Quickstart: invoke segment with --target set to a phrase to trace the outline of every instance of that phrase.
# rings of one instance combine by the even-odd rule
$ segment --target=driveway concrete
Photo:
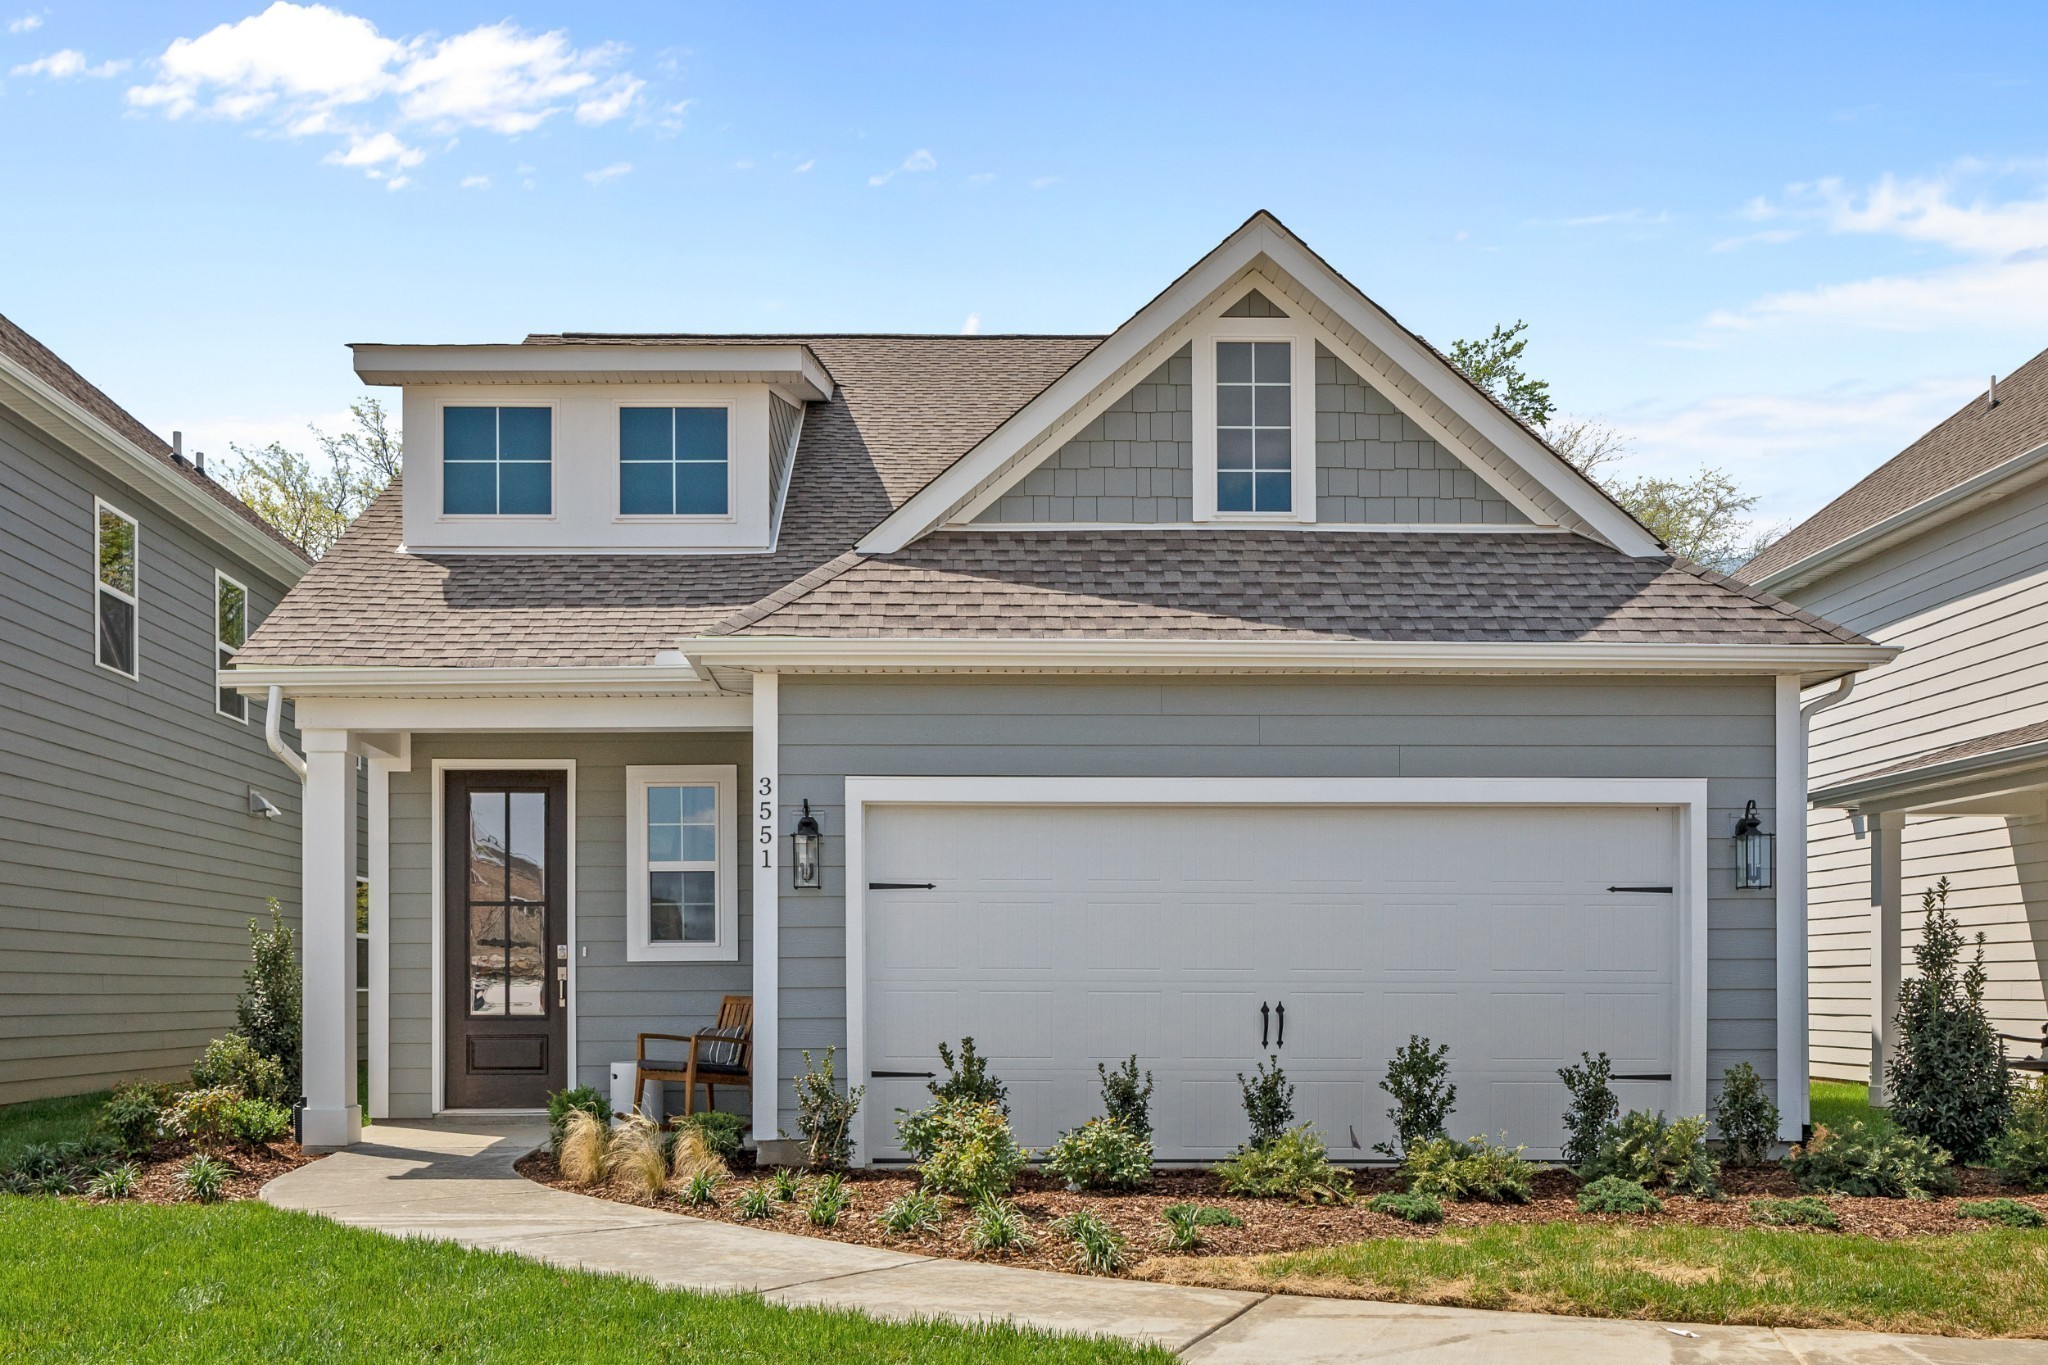
[[[430,1122],[378,1122],[367,1142],[280,1176],[261,1192],[272,1205],[323,1214],[347,1225],[518,1253],[552,1265],[626,1275],[681,1290],[757,1293],[771,1302],[853,1308],[882,1318],[1004,1319],[1044,1329],[1160,1342],[1195,1362],[1529,1362],[1533,1365],[1637,1365],[2001,1365],[2048,1360],[2048,1344],[1858,1333],[1697,1326],[1421,1307],[1180,1287],[1085,1277],[907,1254],[642,1209],[537,1185],[518,1176],[512,1164],[545,1140],[545,1125],[533,1119],[443,1119]]]

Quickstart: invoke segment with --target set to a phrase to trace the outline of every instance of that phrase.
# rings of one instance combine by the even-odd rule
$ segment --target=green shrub
[[[1594,1159],[1579,1172],[1589,1182],[1609,1175],[1645,1186],[1712,1197],[1718,1194],[1716,1180],[1718,1169],[1705,1146],[1706,1121],[1703,1116],[1666,1120],[1662,1114],[1638,1110],[1623,1115],[1607,1132]]]
[[[1566,1086],[1571,1102],[1562,1118],[1567,1136],[1562,1153],[1565,1164],[1575,1168],[1583,1167],[1593,1160],[1609,1128],[1619,1112],[1619,1102],[1609,1084],[1612,1072],[1611,1060],[1603,1050],[1597,1057],[1582,1052],[1582,1066],[1560,1068],[1557,1074]]]
[[[1170,1250],[1193,1251],[1202,1244],[1200,1228],[1216,1226],[1242,1227],[1243,1219],[1225,1209],[1185,1202],[1166,1206],[1161,1213],[1167,1228],[1165,1243]]]
[[[735,1207],[742,1218],[752,1220],[772,1218],[774,1211],[774,1199],[766,1185],[755,1184],[743,1191],[735,1202]]]
[[[1653,1214],[1663,1211],[1663,1202],[1640,1183],[1614,1176],[1603,1176],[1586,1185],[1579,1193],[1576,1201],[1579,1212],[1591,1214]]]
[[[194,1088],[228,1088],[245,1097],[288,1106],[294,1097],[287,1083],[284,1064],[276,1058],[262,1055],[244,1034],[232,1031],[211,1041],[190,1072]]]
[[[134,1196],[140,1185],[140,1171],[133,1162],[125,1162],[109,1167],[87,1181],[85,1192],[91,1197],[111,1201],[125,1200]]]
[[[1449,1044],[1433,1047],[1428,1039],[1412,1034],[1408,1043],[1397,1050],[1379,1087],[1396,1101],[1386,1113],[1395,1130],[1395,1143],[1375,1143],[1374,1150],[1399,1161],[1419,1143],[1446,1137],[1446,1123],[1455,1106],[1456,1088],[1448,1079]]]
[[[132,1152],[146,1151],[160,1134],[164,1108],[172,1094],[169,1086],[147,1081],[132,1081],[116,1086],[97,1119],[101,1127],[115,1136],[126,1150]]]
[[[1900,983],[1896,1051],[1886,1069],[1892,1122],[1904,1132],[1924,1139],[1965,1162],[1984,1158],[2005,1127],[2011,1110],[2010,1082],[1999,1038],[1985,1006],[1984,934],[1977,934],[1974,960],[1963,964],[1964,935],[1946,907],[1949,884],[1946,877],[1923,895],[1924,929],[1913,951],[1918,972]]]
[[[793,1168],[781,1168],[774,1171],[767,1186],[776,1200],[786,1203],[793,1203],[801,1192],[802,1180]]]
[[[1988,1200],[1959,1202],[1954,1211],[1959,1218],[1995,1221],[2014,1228],[2039,1228],[2048,1224],[2041,1211],[2029,1205],[2010,1198],[1997,1198]]]
[[[1469,1198],[1492,1203],[1527,1203],[1533,1195],[1534,1165],[1521,1156],[1524,1148],[1493,1144],[1482,1136],[1463,1143],[1443,1136],[1422,1141],[1410,1148],[1401,1168],[1410,1193],[1427,1195],[1449,1203]]]
[[[689,1178],[682,1193],[682,1201],[690,1207],[710,1207],[716,1204],[716,1189],[720,1178],[715,1171],[701,1171]]]
[[[300,966],[293,954],[294,932],[283,923],[279,903],[274,897],[268,903],[272,924],[266,933],[253,918],[249,923],[252,963],[244,973],[245,988],[237,1002],[237,1032],[247,1039],[257,1054],[278,1060],[283,1070],[283,1103],[290,1104],[301,1092],[301,1003],[302,987]]]
[[[1241,1197],[1286,1197],[1309,1203],[1345,1204],[1351,1197],[1351,1174],[1329,1162],[1322,1137],[1312,1125],[1304,1125],[1284,1132],[1261,1146],[1243,1147],[1212,1169],[1225,1193]]]
[[[2048,1191],[2048,1077],[2015,1088],[2011,1115],[2005,1129],[1993,1146],[1991,1163],[2005,1181],[2037,1192]]]
[[[551,1153],[559,1160],[568,1117],[572,1112],[580,1111],[593,1115],[601,1127],[609,1125],[612,1114],[608,1099],[595,1088],[587,1085],[550,1093],[547,1098]]]
[[[916,1236],[937,1230],[944,1222],[944,1209],[939,1199],[924,1189],[918,1188],[898,1198],[884,1209],[880,1221],[885,1229],[897,1235]]]
[[[1421,1224],[1441,1222],[1445,1214],[1441,1201],[1431,1195],[1408,1192],[1389,1192],[1374,1196],[1366,1205],[1371,1211],[1412,1223]]]
[[[176,1177],[176,1185],[182,1196],[200,1203],[217,1203],[225,1197],[227,1179],[234,1173],[233,1168],[220,1158],[203,1154],[192,1157],[179,1168]]]
[[[850,1200],[842,1175],[835,1172],[823,1177],[815,1190],[807,1212],[808,1219],[812,1225],[825,1228],[834,1227]]]
[[[1725,1164],[1736,1167],[1753,1167],[1765,1163],[1776,1140],[1781,1117],[1779,1109],[1767,1094],[1762,1079],[1746,1060],[1725,1070],[1722,1090],[1716,1102],[1716,1125],[1720,1131]]]
[[[809,1050],[802,1051],[803,1069],[794,1080],[799,1131],[806,1145],[806,1161],[813,1170],[834,1170],[846,1167],[851,1157],[853,1142],[853,1121],[864,1096],[865,1086],[851,1086],[842,1093],[835,1078],[835,1047],[827,1047],[821,1063],[814,1067]]]
[[[1811,1140],[1793,1149],[1785,1164],[1802,1189],[1864,1197],[1923,1198],[1953,1190],[1957,1182],[1948,1154],[1924,1139],[1887,1126],[1874,1126],[1855,1119],[1840,1129],[1816,1128]]]
[[[1063,1135],[1040,1159],[1043,1170],[1074,1186],[1084,1189],[1133,1190],[1149,1182],[1153,1172],[1151,1143],[1113,1118],[1100,1116]]]
[[[1763,1198],[1752,1200],[1749,1205],[1752,1220],[1762,1225],[1840,1229],[1840,1219],[1826,1201],[1816,1196],[1809,1195],[1791,1199]]]
[[[947,1072],[945,1079],[928,1083],[928,1089],[936,1100],[994,1104],[1006,1119],[1009,1112],[1006,1086],[989,1072],[987,1059],[977,1054],[973,1037],[962,1037],[958,1060],[944,1041],[938,1044],[939,1057]]]
[[[941,1099],[926,1109],[906,1116],[899,1124],[900,1142],[913,1157],[922,1180],[931,1189],[975,1200],[1009,1191],[1028,1160],[1027,1155],[1017,1144],[1001,1106],[990,1100]]]
[[[292,1115],[289,1108],[257,1098],[242,1098],[234,1104],[228,1116],[229,1136],[239,1145],[252,1148],[283,1140],[292,1134]]]
[[[1024,1216],[1016,1206],[989,1193],[981,1197],[974,1203],[969,1217],[968,1240],[970,1248],[978,1252],[992,1252],[1028,1248],[1032,1243]]]
[[[1123,1235],[1094,1213],[1083,1210],[1068,1215],[1054,1223],[1055,1229],[1073,1242],[1075,1267],[1085,1273],[1115,1274],[1127,1264],[1127,1242]]]
[[[1106,1116],[1120,1123],[1131,1132],[1148,1140],[1152,1135],[1149,1113],[1149,1101],[1154,1089],[1151,1072],[1140,1073],[1136,1055],[1132,1054],[1115,1072],[1110,1072],[1103,1063],[1098,1063],[1102,1099]]]
[[[1242,1103],[1251,1129],[1250,1146],[1257,1148],[1273,1141],[1290,1128],[1294,1115],[1292,1103],[1294,1088],[1287,1080],[1275,1057],[1269,1057],[1268,1062],[1256,1065],[1253,1079],[1248,1080],[1243,1072],[1237,1074],[1242,1093]]]
[[[693,1130],[701,1135],[705,1146],[712,1155],[729,1164],[736,1161],[742,1153],[749,1122],[745,1116],[725,1111],[699,1111],[675,1120],[676,1131]]]
[[[233,1140],[233,1123],[242,1097],[233,1090],[217,1087],[208,1089],[187,1091],[175,1097],[165,1115],[165,1126],[204,1150],[218,1148]]]

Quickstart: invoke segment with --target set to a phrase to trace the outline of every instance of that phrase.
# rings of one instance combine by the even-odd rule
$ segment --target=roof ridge
[[[859,551],[849,550],[772,593],[722,619],[701,633],[707,636],[732,635],[763,619],[851,569],[869,557]]]

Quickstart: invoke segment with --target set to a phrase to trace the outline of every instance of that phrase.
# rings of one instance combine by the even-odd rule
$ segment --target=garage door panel
[[[1169,967],[1160,950],[1170,940],[1168,916],[1163,905],[1152,899],[1095,897],[1088,899],[1083,911],[1087,937],[1060,941],[1061,955],[1094,976],[1163,972]],[[1050,912],[1033,928],[1050,942],[1061,926],[1059,916]]]
[[[1507,1062],[1554,1063],[1565,1049],[1567,999],[1562,993],[1495,992],[1488,999],[1492,1044],[1489,1050],[1494,1058]]]
[[[1178,1079],[1169,1094],[1179,1102],[1166,1112],[1174,1116],[1178,1128],[1157,1132],[1156,1152],[1185,1152],[1195,1157],[1218,1158],[1242,1143],[1247,1135],[1240,1085],[1233,1079]]]
[[[1364,1051],[1373,1032],[1370,1004],[1364,990],[1287,991],[1281,1001],[1286,1006],[1284,1046],[1278,1045],[1280,1035],[1276,1020],[1275,1050],[1286,1064],[1332,1062],[1350,1064],[1367,1055]]]
[[[1161,1015],[1167,997],[1160,991],[1124,991],[1088,989],[1085,995],[1085,1033],[1075,1055],[1084,1055],[1092,1072],[1092,1063],[1101,1062],[1114,1066],[1133,1054],[1143,1058],[1159,1058],[1164,1044]]]
[[[1287,932],[1272,937],[1272,956],[1279,965],[1295,973],[1357,972],[1366,959],[1371,926],[1382,918],[1354,894],[1349,899],[1326,896],[1297,898],[1280,907],[1280,922],[1288,926]]]
[[[993,895],[970,907],[955,902],[948,908],[960,919],[958,928],[976,936],[976,954],[968,960],[1000,966],[1007,972],[1048,972],[1054,969],[1060,945],[1046,930],[1056,911],[1052,902],[1043,898],[1013,898],[1006,895]]]
[[[1568,1049],[1574,1062],[1580,1052],[1596,1054],[1604,1050],[1621,1070],[1668,1069],[1675,1052],[1669,996],[1650,991],[1626,992],[1589,992],[1580,998],[1580,1026]]]
[[[956,1005],[957,991],[907,988],[884,980],[877,980],[878,994],[887,999],[888,1008],[876,1014],[871,1034],[873,1051],[872,1066],[882,1070],[921,1069],[935,1064],[937,1040],[947,1037],[945,1030],[963,1015]]]
[[[1464,909],[1450,895],[1374,895],[1366,902],[1364,916],[1370,926],[1373,946],[1368,969],[1395,979],[1451,973],[1467,962],[1474,945]]]
[[[1168,955],[1181,957],[1186,967],[1197,972],[1255,972],[1262,966],[1262,959],[1271,949],[1270,924],[1262,927],[1257,902],[1249,896],[1222,896],[1211,893],[1191,893],[1181,907],[1183,920],[1160,946]],[[1189,932],[1189,924],[1200,924],[1200,932]]]
[[[1235,1064],[1258,1054],[1259,1009],[1264,1000],[1251,992],[1184,990],[1178,997],[1178,1049],[1169,1044],[1168,1052],[1178,1051],[1179,1057],[1190,1062],[1230,1062]]]

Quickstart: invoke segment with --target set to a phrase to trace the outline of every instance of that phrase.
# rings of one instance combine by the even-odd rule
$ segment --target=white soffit
[[[1261,210],[1084,358],[867,535],[858,548],[864,553],[890,553],[961,513],[992,479],[1003,477],[1046,445],[1086,409],[1107,403],[1178,349],[1177,335],[1203,311],[1235,303],[1240,285],[1272,286],[1279,306],[1306,318],[1337,343],[1329,347],[1441,441],[1470,462],[1504,494],[1514,488],[1521,502],[1540,508],[1534,519],[1579,530],[1636,556],[1662,556],[1668,552],[1648,531],[1332,268],[1271,215]]]
[[[774,386],[801,402],[825,401],[833,391],[833,378],[812,351],[803,344],[569,344],[394,345],[361,343],[351,346],[356,374],[364,383],[376,385],[587,383],[600,384],[669,383],[756,383]]]

